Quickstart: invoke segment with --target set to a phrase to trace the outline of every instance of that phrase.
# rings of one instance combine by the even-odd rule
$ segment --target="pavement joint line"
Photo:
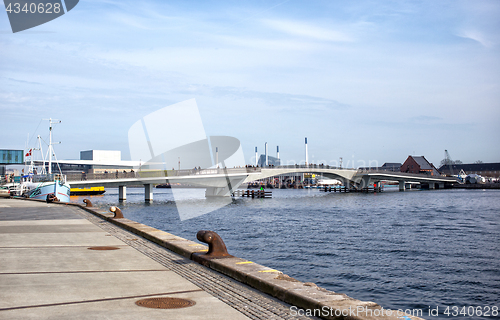
[[[190,290],[170,292],[163,293],[159,293],[143,295],[121,297],[107,298],[97,299],[78,301],[63,302],[57,303],[45,304],[25,306],[12,307],[4,308],[0,308],[0,311],[7,311],[14,310],[35,308],[48,307],[67,305],[81,304],[86,303],[92,303],[110,301],[123,300],[139,298],[157,296],[171,295],[189,293],[195,292],[199,292],[204,291],[201,289],[194,290]]]
[[[251,319],[288,319],[292,320],[313,319],[320,319],[315,317],[292,315],[290,311],[291,305],[277,299],[217,272],[209,269],[182,256],[127,230],[113,224],[87,211],[83,210],[74,210],[80,215],[117,238],[164,266],[168,269],[173,271],[213,296],[239,311]],[[131,242],[130,238],[138,239]]]
[[[65,274],[88,273],[113,273],[136,272],[171,272],[170,270],[166,269],[150,269],[146,270],[93,270],[71,271],[51,271],[29,272],[7,272],[9,273],[0,272],[0,275],[19,275],[42,274]]]
[[[32,246],[12,247],[0,247],[0,249],[23,249],[42,248],[86,248],[93,247],[93,245],[48,245],[44,246]],[[113,245],[113,247],[130,247],[127,245]]]

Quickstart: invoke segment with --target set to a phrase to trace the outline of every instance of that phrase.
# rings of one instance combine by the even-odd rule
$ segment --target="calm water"
[[[219,210],[190,220],[180,221],[170,189],[155,189],[154,203],[145,205],[143,189],[127,188],[127,203],[119,204],[124,214],[128,218],[194,241],[198,230],[206,229],[218,232],[225,242],[229,253],[281,271],[304,282],[313,282],[330,290],[343,293],[357,299],[377,302],[385,308],[400,309],[422,309],[424,319],[436,319],[428,314],[429,306],[433,309],[439,306],[440,318],[449,318],[443,312],[447,306],[486,307],[500,306],[500,190],[448,190],[397,192],[387,192],[376,194],[352,194],[324,193],[317,190],[273,190],[273,199],[239,199]],[[108,189],[104,196],[92,197],[92,201],[103,206],[118,204],[117,189]],[[185,189],[185,201],[196,206],[205,203],[204,190]],[[490,317],[458,316],[463,319],[500,319],[490,313]],[[81,202],[84,197],[72,197],[72,201]]]

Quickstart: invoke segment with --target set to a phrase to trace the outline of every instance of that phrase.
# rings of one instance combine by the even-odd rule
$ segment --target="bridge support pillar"
[[[145,190],[145,201],[148,202],[152,202],[153,200],[153,185],[151,184],[144,184]]]
[[[405,190],[406,185],[405,187],[405,181],[399,181],[399,191],[405,191]]]
[[[444,183],[439,183],[438,186],[439,189],[444,189]]]
[[[119,186],[119,201],[122,201],[126,200],[126,186]]]
[[[370,176],[366,175],[362,177],[361,184],[361,188],[368,188],[371,180]]]
[[[435,189],[435,183],[433,182],[429,182],[429,190]]]

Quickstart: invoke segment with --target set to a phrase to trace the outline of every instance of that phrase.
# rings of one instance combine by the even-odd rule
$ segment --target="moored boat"
[[[71,196],[88,195],[100,195],[105,193],[106,192],[103,186],[101,186],[99,187],[79,188],[71,188],[70,190],[70,194]]]
[[[52,196],[55,196],[59,202],[69,202],[70,190],[70,186],[66,182],[56,175],[54,175],[52,182],[48,176],[47,179],[41,179],[47,181],[33,182],[35,181],[27,182],[23,183],[26,190],[24,193],[24,196],[34,199],[46,200],[50,200]]]
[[[48,173],[45,166],[46,161],[43,158],[41,139],[38,135],[38,148],[32,148],[26,153],[26,157],[30,157],[30,161],[26,168],[22,171],[28,173],[20,177],[20,181],[12,184],[11,189],[12,195],[21,196],[33,199],[37,199],[49,201],[70,202],[70,186],[66,181],[66,177],[59,169],[59,173],[55,174],[52,173],[52,157],[54,153],[52,145],[52,125],[61,121],[53,122],[53,119],[47,119],[49,122],[49,126],[48,163]],[[38,150],[42,156],[41,166],[37,168],[35,165],[33,151]]]

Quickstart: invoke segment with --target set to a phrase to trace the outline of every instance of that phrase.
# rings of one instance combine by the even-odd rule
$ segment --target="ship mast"
[[[52,145],[54,144],[58,144],[61,142],[53,143],[52,142],[52,125],[55,124],[62,123],[60,122],[62,121],[50,118],[48,119],[43,119],[49,121],[49,142],[48,151],[49,155],[48,160],[48,174],[51,174],[52,172],[52,159],[53,149]]]
[[[46,174],[45,164],[45,160],[43,152],[42,144],[42,140],[40,135],[37,136],[38,144],[38,148],[34,150],[36,150],[40,151],[40,154],[42,159],[42,163],[41,172],[38,174]],[[33,169],[34,167],[34,162],[33,164]]]

